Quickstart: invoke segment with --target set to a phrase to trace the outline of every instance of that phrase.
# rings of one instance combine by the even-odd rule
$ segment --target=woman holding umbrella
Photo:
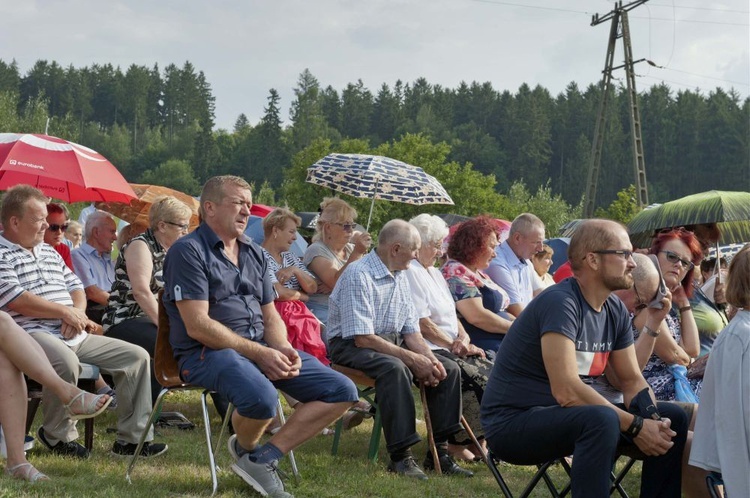
[[[308,308],[325,324],[328,317],[328,298],[340,276],[349,264],[361,258],[369,250],[372,240],[369,233],[354,233],[356,212],[350,205],[340,198],[325,198],[321,204],[321,212],[316,227],[313,242],[307,249],[303,258],[303,262],[318,279],[317,293],[310,294],[310,298],[307,303]]]
[[[156,296],[163,286],[162,273],[163,262],[167,251],[174,242],[188,232],[192,210],[176,198],[167,196],[159,199],[152,204],[149,213],[150,226],[145,232],[135,237],[122,247],[115,266],[115,279],[102,322],[105,335],[141,346],[153,356],[155,347],[158,318],[158,305]],[[152,370],[152,401],[157,397],[161,389]]]

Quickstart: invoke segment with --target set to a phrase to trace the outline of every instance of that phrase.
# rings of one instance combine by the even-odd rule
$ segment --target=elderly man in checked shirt
[[[441,468],[444,473],[471,477],[472,473],[458,466],[447,453],[448,438],[460,430],[461,401],[459,369],[454,362],[434,356],[421,335],[418,320],[404,272],[416,256],[420,246],[420,235],[414,227],[402,220],[392,220],[383,227],[379,235],[377,249],[346,268],[330,296],[329,332],[330,352],[333,362],[360,370],[375,380],[378,402],[390,459],[388,471],[418,479],[428,479],[415,461],[410,448],[420,440],[415,427],[415,410],[411,383],[418,381],[426,385],[427,401]],[[428,470],[435,468],[432,456],[428,453],[423,466]]]

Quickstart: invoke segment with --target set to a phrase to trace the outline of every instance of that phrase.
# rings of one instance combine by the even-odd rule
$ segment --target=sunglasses
[[[680,256],[673,252],[669,251],[659,251],[664,254],[668,262],[674,264],[679,262],[683,268],[688,271],[692,270],[695,266],[693,262],[686,260],[682,259]]]
[[[352,231],[356,228],[356,224],[354,223],[332,223],[339,226],[343,228],[343,230],[348,232]]]
[[[62,231],[66,231],[69,227],[69,223],[66,223],[61,225],[57,224],[51,224],[48,226],[48,230],[52,232]]]

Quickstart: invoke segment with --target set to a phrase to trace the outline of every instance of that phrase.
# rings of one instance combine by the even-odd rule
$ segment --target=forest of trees
[[[164,184],[196,195],[207,176],[228,173],[240,175],[256,185],[263,201],[287,203],[297,210],[313,209],[323,195],[318,187],[304,186],[304,169],[330,151],[381,153],[421,166],[442,181],[457,203],[455,213],[475,214],[481,210],[509,208],[508,199],[534,193],[560,201],[573,216],[584,192],[600,90],[595,84],[581,90],[573,81],[556,97],[543,87],[523,85],[515,91],[494,89],[490,82],[461,83],[456,89],[431,84],[424,77],[410,83],[384,84],[372,91],[359,80],[340,90],[321,84],[309,70],[303,70],[295,84],[287,118],[277,90],[270,89],[262,120],[253,124],[240,112],[233,130],[215,130],[215,98],[204,74],[187,61],[182,67],[171,64],[163,68],[131,65],[126,71],[108,64],[77,68],[41,60],[23,75],[15,62],[0,61],[0,132],[43,132],[49,117],[49,134],[87,145],[108,157],[131,182]],[[720,88],[707,92],[683,90],[675,92],[663,83],[639,92],[644,150],[650,202],[662,202],[706,189],[750,190],[750,99]],[[627,95],[623,88],[616,88],[610,102],[596,205],[608,206],[634,180]],[[474,184],[493,199],[461,198],[456,189],[467,189]]]

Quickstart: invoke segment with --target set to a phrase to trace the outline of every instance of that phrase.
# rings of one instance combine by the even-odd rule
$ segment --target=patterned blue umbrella
[[[354,197],[372,199],[367,229],[369,229],[375,199],[416,205],[433,204],[454,204],[451,198],[437,179],[426,173],[420,168],[387,157],[370,155],[333,153],[325,157],[307,169],[307,182],[329,188]]]

